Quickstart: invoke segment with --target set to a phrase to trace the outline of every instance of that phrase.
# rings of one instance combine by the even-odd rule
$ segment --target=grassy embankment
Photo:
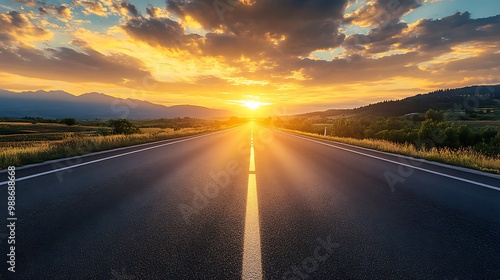
[[[141,127],[141,133],[125,135],[121,134],[117,135],[105,135],[111,133],[111,128],[100,126],[68,126],[61,124],[55,124],[51,123],[43,124],[0,122],[0,169],[4,169],[9,166],[20,166],[28,164],[43,162],[49,160],[82,155],[93,152],[164,140],[215,131],[230,127],[232,125],[209,125],[199,124],[194,127],[177,128],[147,127]]]
[[[330,136],[326,136],[294,130],[284,129],[280,129],[282,130],[323,139],[369,148],[381,151],[394,153],[448,164],[463,167],[484,171],[497,174],[500,174],[500,156],[488,156],[476,151],[471,148],[464,148],[456,150],[445,148],[418,149],[412,144],[407,143],[403,144],[396,143],[384,140],[372,139],[358,139]]]

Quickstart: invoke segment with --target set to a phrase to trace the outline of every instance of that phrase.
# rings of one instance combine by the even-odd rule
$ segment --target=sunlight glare
[[[247,100],[242,102],[243,106],[244,106],[252,110],[255,110],[259,108],[264,105],[260,102],[251,100]]]

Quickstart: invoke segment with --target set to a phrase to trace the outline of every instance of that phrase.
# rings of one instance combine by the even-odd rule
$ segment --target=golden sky
[[[0,89],[16,91],[37,90],[63,90],[76,95],[91,92],[100,92],[117,97],[139,99],[165,105],[189,104],[237,111],[242,108],[262,105],[272,108],[284,108],[281,113],[295,113],[336,108],[352,108],[384,100],[395,99],[443,88],[453,88],[471,85],[500,83],[500,6],[495,1],[485,0],[468,1],[464,0],[333,0],[329,1],[311,0],[185,0],[117,1],[111,0],[89,1],[51,1],[16,0],[0,2]]]

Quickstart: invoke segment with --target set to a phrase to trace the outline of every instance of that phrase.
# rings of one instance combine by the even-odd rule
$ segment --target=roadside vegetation
[[[312,118],[295,117],[283,118],[271,118],[260,120],[263,124],[308,135],[383,151],[401,154],[459,166],[471,168],[500,174],[500,121],[490,120],[486,126],[477,121],[461,121],[457,124],[451,117],[449,113],[430,109],[424,114],[415,114],[399,117],[382,117],[370,118],[366,117]],[[325,127],[327,132],[324,137]]]
[[[228,120],[208,120],[185,118],[165,119],[131,121],[123,119],[103,121],[98,120],[73,122],[67,119],[61,120],[26,119],[3,119],[0,123],[0,169],[4,169],[9,166],[20,166],[55,159],[81,155],[89,153],[134,145],[216,131],[234,126],[247,121],[243,119],[232,118]]]

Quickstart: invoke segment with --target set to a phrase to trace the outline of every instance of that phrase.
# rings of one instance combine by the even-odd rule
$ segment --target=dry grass
[[[0,170],[10,166],[20,166],[28,164],[41,162],[49,160],[68,157],[81,155],[89,153],[151,142],[192,135],[219,130],[214,128],[187,128],[176,131],[172,129],[142,129],[147,131],[138,134],[124,135],[92,136],[87,136],[76,133],[72,133],[68,134],[66,139],[54,141],[40,141],[8,142],[0,143]]]
[[[285,130],[288,131],[314,137],[358,146],[388,152],[410,156],[415,158],[419,158],[444,163],[457,166],[465,167],[497,174],[500,174],[500,156],[494,157],[488,156],[473,150],[472,148],[466,148],[457,150],[453,150],[448,148],[439,149],[435,148],[429,149],[418,149],[412,144],[407,143],[403,144],[396,143],[384,140],[370,139],[362,139],[346,138],[330,136],[324,136],[316,134],[292,130]]]

